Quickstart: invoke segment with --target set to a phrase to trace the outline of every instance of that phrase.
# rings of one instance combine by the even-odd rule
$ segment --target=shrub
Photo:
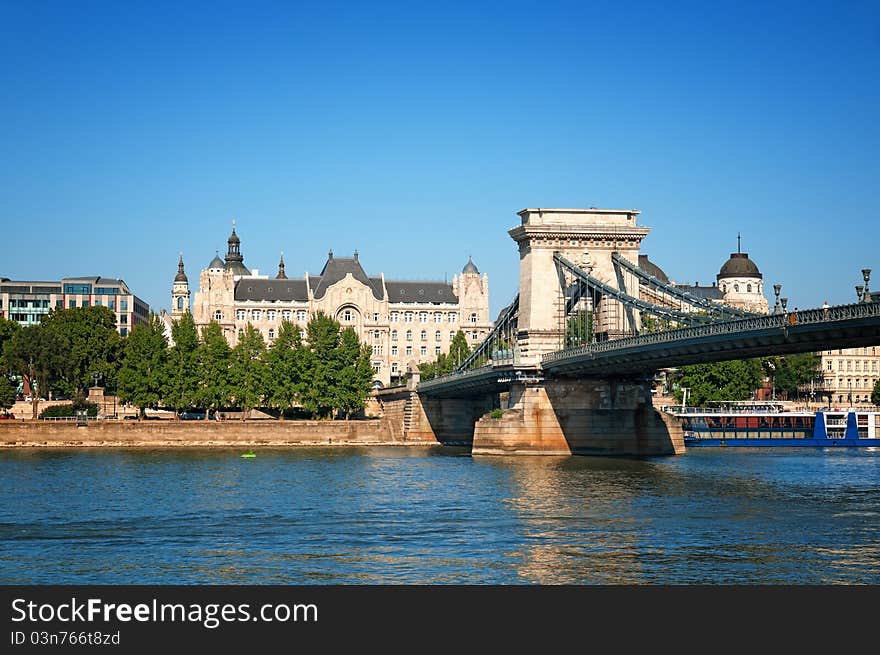
[[[493,419],[499,419],[503,417],[503,410],[501,409],[496,408],[491,411],[490,416]]]
[[[54,405],[47,408],[40,414],[40,418],[53,418],[74,417],[76,409],[75,404],[64,404],[62,405]],[[98,408],[97,404],[93,403],[85,403],[85,408],[89,417],[96,417]]]

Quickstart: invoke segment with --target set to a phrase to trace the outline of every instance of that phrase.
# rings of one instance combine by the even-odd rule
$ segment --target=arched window
[[[213,316],[214,320],[219,321],[223,320],[223,315],[222,311],[218,310],[214,312]]]
[[[739,292],[739,287],[738,283],[736,284],[734,284],[734,290],[737,292]]]
[[[408,341],[412,341],[412,332],[411,330],[407,330],[406,333],[406,340]]]
[[[183,297],[178,297],[177,302],[177,307],[178,311],[183,309],[184,299]]]
[[[396,330],[392,330],[391,333],[391,340],[396,341],[398,340],[398,331]]]
[[[747,292],[750,293],[752,292],[752,286],[751,284],[747,284]]]
[[[274,329],[269,329],[268,332],[268,340],[270,341],[274,340],[275,336],[275,334]]]
[[[474,324],[477,323],[477,314],[475,313],[471,313],[469,319],[470,323]]]
[[[347,322],[351,322],[352,318],[352,314],[351,310],[347,309],[343,311],[343,321]]]
[[[441,331],[437,330],[435,333],[435,341],[439,342],[442,340],[442,336]]]
[[[427,339],[427,332],[424,330],[423,329],[420,333],[420,340],[422,341],[426,341]]]
[[[722,284],[722,292],[725,293],[727,292],[727,288],[726,284]]]

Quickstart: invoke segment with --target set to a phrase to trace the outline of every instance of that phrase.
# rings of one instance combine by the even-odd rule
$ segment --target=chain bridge
[[[640,245],[649,228],[637,225],[638,210],[583,209],[526,209],[520,212],[521,224],[508,232],[520,249],[520,292],[499,315],[490,334],[453,373],[413,384],[408,398],[406,430],[415,438],[431,436],[442,442],[471,444],[475,454],[605,454],[638,455],[681,454],[684,450],[679,420],[652,408],[650,384],[656,370],[690,364],[880,344],[880,304],[865,286],[861,303],[821,308],[760,314],[702,297],[660,278],[637,265]]]

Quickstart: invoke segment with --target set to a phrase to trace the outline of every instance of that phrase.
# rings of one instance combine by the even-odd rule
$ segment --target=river
[[[464,450],[386,447],[259,450],[255,459],[243,459],[237,450],[7,450],[0,452],[0,583],[5,584],[561,584],[803,584],[880,583],[880,453],[876,450],[748,449],[694,449],[679,457],[636,459],[576,457],[472,457]]]

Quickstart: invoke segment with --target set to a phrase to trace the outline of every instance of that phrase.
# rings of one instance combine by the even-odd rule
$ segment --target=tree
[[[764,361],[765,371],[772,375],[776,393],[788,399],[797,395],[800,387],[808,384],[817,377],[821,364],[821,359],[819,355],[812,353],[803,353],[770,358]]]
[[[66,395],[85,392],[93,382],[93,376],[98,373],[104,380],[107,387],[115,386],[122,339],[116,329],[116,315],[109,308],[101,306],[81,307],[83,308],[52,309],[43,323],[46,329],[55,333],[64,344],[64,350],[58,384],[59,390]]]
[[[5,373],[0,373],[0,409],[6,410],[10,408],[14,405],[16,398],[16,386]]]
[[[229,370],[231,350],[220,326],[216,321],[212,321],[202,329],[202,337],[197,353],[198,376],[200,380],[200,384],[195,395],[196,405],[205,409],[205,419],[209,419],[209,409],[217,409],[227,405],[230,399]]]
[[[281,325],[276,339],[268,350],[266,357],[267,366],[266,391],[267,402],[269,406],[279,410],[279,419],[283,419],[285,412],[299,403],[307,381],[307,374],[310,367],[309,358],[310,354],[302,342],[299,327],[288,321],[283,321]]]
[[[39,396],[48,390],[54,377],[62,367],[66,344],[57,333],[40,324],[28,326],[18,331],[3,344],[3,354],[5,362],[9,369],[18,373],[31,389],[32,403],[32,418],[37,419]]]
[[[306,325],[309,354],[307,378],[309,382],[302,392],[302,403],[304,408],[311,413],[322,418],[331,418],[335,400],[334,389],[337,383],[336,358],[336,353],[340,340],[340,324],[320,311]]]
[[[182,317],[172,323],[172,337],[174,344],[169,350],[167,358],[163,394],[164,401],[169,405],[174,407],[176,417],[182,409],[195,405],[199,382],[198,359],[199,337],[191,314],[187,311]]]
[[[242,411],[241,419],[245,419],[247,413],[259,404],[263,399],[267,375],[265,360],[266,347],[261,333],[249,323],[240,336],[237,345],[232,349],[230,361],[229,376],[232,389],[232,395]]]
[[[574,315],[568,318],[566,332],[566,347],[573,347],[590,343],[592,339],[593,325],[593,315],[591,311],[581,310]],[[643,318],[643,329],[644,327],[644,317]]]
[[[0,409],[6,410],[14,405],[16,398],[17,384],[10,378],[13,368],[7,364],[3,355],[5,343],[12,339],[15,334],[21,330],[20,325],[16,322],[0,317]]]
[[[750,399],[764,378],[760,359],[753,358],[740,360],[684,366],[680,368],[675,395],[678,400],[682,400],[683,394],[682,388],[688,388],[688,399],[691,404],[699,406],[711,401],[734,401]]]
[[[168,346],[161,320],[153,313],[146,324],[140,324],[135,326],[125,340],[122,359],[118,374],[118,392],[121,401],[138,406],[140,417],[145,417],[145,408],[157,408],[161,400],[167,369],[166,363]]]
[[[878,379],[874,386],[871,397],[871,400],[874,405],[880,406],[880,379]]]
[[[469,348],[465,334],[460,329],[455,335],[451,343],[447,358],[446,369],[443,373],[453,371],[463,363],[471,353],[471,349]]]
[[[371,362],[371,351],[369,346],[360,343],[356,333],[352,328],[347,328],[341,332],[335,359],[335,406],[342,411],[347,419],[354,413],[363,409],[365,400],[369,394],[374,374]]]

